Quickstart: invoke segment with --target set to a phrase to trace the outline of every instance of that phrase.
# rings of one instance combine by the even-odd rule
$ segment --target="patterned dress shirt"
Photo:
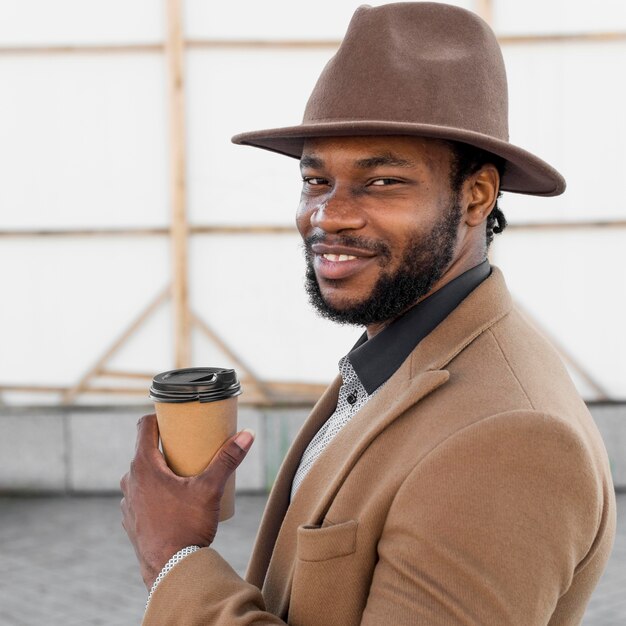
[[[344,356],[339,362],[339,369],[343,382],[339,390],[337,406],[334,412],[310,442],[303,455],[293,480],[291,494],[292,501],[300,485],[314,463],[331,441],[339,432],[382,386],[382,385],[369,394],[361,382],[348,357]]]

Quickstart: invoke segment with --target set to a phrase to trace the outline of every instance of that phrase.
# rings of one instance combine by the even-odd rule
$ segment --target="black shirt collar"
[[[473,268],[465,272],[413,307],[371,339],[364,333],[349,353],[348,357],[358,377],[368,394],[372,393],[392,376],[421,340],[425,337],[440,323],[484,280],[491,274],[490,263],[486,260]]]

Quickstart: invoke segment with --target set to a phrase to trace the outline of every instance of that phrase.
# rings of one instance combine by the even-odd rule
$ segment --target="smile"
[[[333,262],[344,262],[356,259],[357,257],[352,255],[344,254],[332,254],[328,253],[322,255],[324,259]]]
[[[367,267],[376,262],[376,256],[359,256],[342,253],[328,253],[314,254],[314,267],[318,279],[335,280],[339,280],[354,277],[359,274]]]

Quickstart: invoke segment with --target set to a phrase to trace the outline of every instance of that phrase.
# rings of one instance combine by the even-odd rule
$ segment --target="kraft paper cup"
[[[168,465],[178,476],[192,476],[201,473],[207,466],[224,443],[237,432],[237,396],[240,392],[240,385],[233,370],[225,370],[218,368],[188,368],[162,373],[154,378],[150,394],[154,402],[163,452]],[[226,483],[220,510],[220,522],[229,519],[234,513],[235,475],[234,472]]]

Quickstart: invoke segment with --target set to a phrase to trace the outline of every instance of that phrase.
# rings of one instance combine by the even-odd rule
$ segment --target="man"
[[[296,223],[306,246],[308,291],[315,306],[330,319],[366,326],[366,334],[340,363],[340,374],[317,404],[286,457],[271,494],[246,577],[243,581],[210,545],[216,531],[220,491],[253,442],[246,430],[230,440],[201,476],[184,480],[170,473],[157,449],[158,433],[153,415],[140,421],[137,452],[130,473],[122,479],[124,522],[151,593],[144,624],[443,625],[577,625],[606,563],[614,537],[615,505],[609,468],[601,438],[554,350],[515,311],[500,272],[485,260],[488,242],[506,223],[497,205],[499,190],[552,196],[564,191],[564,179],[542,160],[508,143],[506,81],[501,54],[492,32],[480,19],[463,9],[430,3],[409,3],[357,9],[341,48],[322,73],[307,106],[302,126],[243,134],[233,140],[300,158],[304,185]]]

